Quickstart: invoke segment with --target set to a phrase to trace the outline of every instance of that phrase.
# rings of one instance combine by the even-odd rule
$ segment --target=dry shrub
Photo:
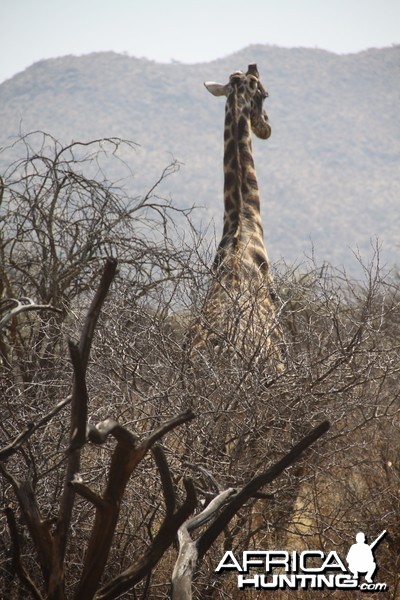
[[[191,408],[197,418],[170,431],[163,439],[163,449],[169,465],[178,504],[185,501],[184,479],[191,477],[203,507],[217,494],[214,486],[239,488],[277,461],[316,424],[329,418],[332,430],[297,463],[242,507],[203,559],[193,584],[193,598],[232,599],[238,594],[234,575],[220,577],[213,572],[226,548],[238,553],[256,546],[261,549],[333,549],[344,555],[359,528],[373,538],[385,528],[390,534],[377,551],[381,579],[389,584],[389,597],[397,598],[400,544],[398,533],[400,460],[399,431],[399,358],[398,279],[381,271],[378,252],[368,266],[361,264],[362,278],[358,282],[331,268],[308,265],[294,271],[281,265],[275,283],[281,299],[280,317],[288,349],[285,371],[277,372],[256,360],[238,361],[234,354],[202,354],[195,369],[188,358],[185,331],[202,304],[208,277],[197,238],[191,248],[176,242],[172,234],[174,215],[170,206],[151,195],[131,200],[105,180],[84,176],[82,169],[95,158],[100,147],[83,145],[84,156],[51,140],[53,151],[48,154],[47,138],[42,139],[40,158],[36,151],[14,164],[3,179],[2,197],[1,262],[2,298],[30,296],[38,303],[50,304],[60,310],[20,313],[11,321],[1,340],[2,447],[11,441],[31,422],[36,423],[71,392],[72,369],[67,351],[67,338],[78,338],[105,255],[119,258],[119,272],[103,306],[93,341],[87,374],[88,422],[93,425],[111,417],[143,439],[160,424]],[[147,454],[127,483],[103,583],[127,569],[151,545],[167,512],[162,481],[153,454]],[[51,532],[59,515],[69,436],[67,405],[8,457],[5,468],[16,480],[29,481],[42,515]],[[73,598],[79,580],[95,516],[93,504],[77,496],[71,520],[66,557],[65,598]],[[100,496],[104,488],[116,440],[109,440],[103,445],[88,444],[83,448],[80,469],[81,480]],[[0,502],[17,514],[21,561],[38,588],[43,590],[38,560],[9,479],[4,476]],[[150,573],[123,598],[169,598],[171,575],[177,553],[172,545]],[[0,565],[3,597],[17,598],[27,592],[10,554],[11,540],[5,517],[1,519]],[[158,218],[159,237],[148,218]],[[246,591],[242,598],[258,598],[257,591]],[[120,141],[107,140],[111,147],[116,151]],[[329,596],[346,598],[343,591]]]

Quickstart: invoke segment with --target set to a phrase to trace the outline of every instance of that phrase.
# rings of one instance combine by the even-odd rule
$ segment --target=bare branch
[[[190,480],[184,480],[186,491],[186,497],[185,501],[182,505],[175,513],[164,520],[159,530],[152,543],[142,556],[136,559],[132,566],[127,569],[99,590],[95,596],[95,600],[112,600],[119,597],[121,594],[130,589],[149,574],[172,543],[181,525],[195,509],[197,502],[194,486]]]
[[[232,487],[219,493],[202,512],[188,520],[181,526],[178,532],[179,548],[179,553],[172,574],[172,600],[190,600],[192,597],[192,584],[193,576],[197,566],[198,560],[198,546],[197,541],[192,540],[189,533],[208,522],[220,509],[229,499],[235,491]]]
[[[96,510],[95,520],[88,546],[83,571],[77,593],[76,598],[90,598],[95,594],[106,564],[112,541],[119,516],[121,502],[128,481],[131,475],[151,447],[166,433],[178,426],[194,418],[192,411],[187,411],[165,423],[138,445],[136,445],[136,438],[129,432],[114,421],[104,422],[103,427],[106,435],[110,434],[115,436],[118,442],[113,452],[105,490],[102,499],[105,505]],[[179,522],[174,533],[170,533],[170,527],[175,527],[176,523],[189,505],[192,495],[188,492],[188,498],[184,506],[173,515],[169,514],[159,532],[161,537],[156,536],[154,540],[160,539],[160,546],[150,552],[149,565],[157,555],[157,562],[163,553],[159,554],[160,549],[171,534],[171,539],[168,543],[167,548],[172,542],[173,537],[183,521]],[[149,571],[145,569],[144,577]],[[192,483],[188,483],[190,491]],[[138,571],[142,572],[142,566]]]
[[[4,477],[9,481],[12,486],[20,507],[21,513],[26,523],[37,552],[44,580],[47,584],[51,573],[51,566],[52,543],[46,526],[43,520],[30,482],[18,480],[8,472],[4,465],[0,463],[0,470]]]
[[[70,395],[59,403],[36,423],[28,423],[25,430],[19,434],[15,439],[2,449],[0,451],[0,461],[5,460],[17,452],[24,442],[28,440],[34,432],[45,425],[65,407],[71,402],[72,395]]]
[[[95,426],[88,424],[87,427],[87,436],[89,441],[95,444],[103,444],[107,439],[109,435],[112,435],[116,440],[125,445],[127,449],[134,448],[138,441],[138,437],[119,424],[117,421],[111,419],[107,419],[104,421],[99,423]]]
[[[229,488],[225,490],[220,492],[206,507],[202,512],[188,520],[184,525],[188,532],[191,532],[207,523],[228,501],[237,491],[235,488]]]
[[[298,460],[304,451],[308,449],[316,440],[329,430],[330,426],[329,421],[325,421],[316,427],[306,436],[295,445],[290,452],[268,470],[256,476],[236,494],[229,502],[225,508],[205,532],[201,536],[198,541],[198,550],[199,560],[201,560],[218,536],[228,524],[238,511],[260,488],[276,479],[286,468]]]
[[[86,369],[93,340],[93,336],[102,307],[116,273],[117,269],[117,261],[113,259],[108,258],[104,267],[101,279],[96,293],[93,299],[87,315],[81,335],[79,345],[79,349],[81,354],[83,367],[85,371]]]
[[[173,418],[164,424],[162,425],[143,441],[141,445],[147,449],[148,449],[155,443],[160,439],[167,433],[176,427],[195,418],[195,415],[191,409],[188,409],[187,411]]]
[[[30,311],[41,311],[48,310],[60,313],[62,312],[61,310],[48,304],[44,305],[36,304],[31,298],[23,297],[18,300],[12,298],[3,300],[0,304],[0,314],[7,311],[7,313],[0,321],[0,331],[16,316],[19,314]]]
[[[18,529],[13,510],[9,507],[3,509],[7,519],[12,545],[12,564],[13,568],[18,575],[22,583],[27,589],[35,600],[44,600],[40,592],[32,580],[27,573],[22,563]]]
[[[117,262],[111,259],[107,259],[97,291],[93,299],[86,317],[79,344],[79,350],[70,345],[75,373],[72,395],[71,410],[70,439],[70,450],[65,475],[63,492],[60,503],[60,510],[54,538],[54,551],[52,557],[53,565],[49,591],[49,595],[56,594],[64,587],[64,571],[63,566],[70,527],[75,494],[75,488],[69,484],[80,470],[80,451],[79,447],[83,442],[86,431],[87,403],[87,395],[85,379],[85,375],[94,333],[101,309],[116,272]]]
[[[170,470],[163,449],[160,445],[157,444],[151,449],[159,472],[163,490],[166,512],[166,517],[174,513],[176,506],[176,498],[174,490],[174,486]]]
[[[254,478],[238,492],[234,489],[230,488],[222,492],[199,514],[185,522],[181,527],[178,534],[180,547],[178,556],[172,575],[172,600],[192,600],[192,582],[195,571],[199,562],[218,536],[243,505],[249,499],[264,485],[274,480],[286,467],[299,458],[302,452],[324,433],[329,429],[329,423],[323,422],[298,443],[285,457],[266,472]],[[201,536],[195,541],[190,538],[190,532],[210,521],[224,504],[226,507],[222,512]]]
[[[69,345],[70,356],[74,371],[74,383],[73,400],[71,408],[71,436],[69,452],[81,448],[86,441],[86,430],[88,403],[88,395],[85,374],[85,369],[83,364],[79,347],[70,340]]]
[[[74,487],[75,491],[81,496],[93,504],[97,508],[101,510],[105,508],[106,504],[99,495],[94,492],[87,486],[83,482],[80,476],[77,473],[74,478],[69,484]]]
[[[208,470],[201,465],[197,465],[189,463],[184,463],[183,466],[191,469],[200,472],[207,483],[209,488],[213,490],[217,493],[222,492],[223,490],[220,483],[216,479]]]

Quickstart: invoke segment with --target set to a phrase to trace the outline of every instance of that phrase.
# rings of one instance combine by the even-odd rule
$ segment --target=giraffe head
[[[229,99],[232,93],[243,99],[244,103],[250,107],[250,120],[252,130],[256,136],[262,139],[267,139],[271,133],[271,129],[269,124],[267,115],[263,107],[263,103],[268,94],[260,81],[256,64],[250,64],[246,73],[239,71],[235,72],[230,76],[228,84],[225,85],[212,82],[207,82],[204,84],[210,93],[216,96],[225,96]]]

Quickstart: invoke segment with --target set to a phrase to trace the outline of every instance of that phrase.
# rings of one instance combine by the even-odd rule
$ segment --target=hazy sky
[[[373,47],[382,47],[400,43],[400,0],[1,0],[0,82],[23,70],[38,60],[72,54],[79,55],[97,51],[111,50],[163,62],[176,60],[187,63],[209,61],[229,54],[253,43],[273,44],[286,47],[317,47],[339,53],[350,53]]]

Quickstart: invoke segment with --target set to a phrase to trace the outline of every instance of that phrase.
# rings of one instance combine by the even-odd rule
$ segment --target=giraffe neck
[[[241,262],[268,269],[268,259],[263,240],[263,232],[261,223],[259,190],[252,152],[250,117],[250,107],[234,85],[233,89],[228,98],[226,104],[224,136],[224,225],[222,238],[218,250],[216,260],[216,266],[233,253],[240,256]]]

